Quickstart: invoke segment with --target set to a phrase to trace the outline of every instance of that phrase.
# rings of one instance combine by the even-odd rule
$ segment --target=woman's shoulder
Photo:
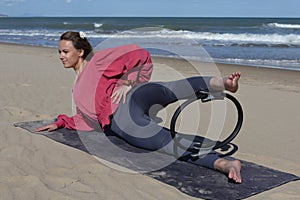
[[[136,44],[126,44],[124,45],[111,47],[100,50],[95,53],[98,54],[103,54],[111,52],[122,52],[131,51],[137,49],[141,49],[143,48]]]
[[[91,58],[95,60],[113,58],[119,57],[123,55],[134,51],[143,49],[143,48],[136,44],[127,44],[125,45],[113,47],[108,48],[100,50],[94,53],[93,58]]]

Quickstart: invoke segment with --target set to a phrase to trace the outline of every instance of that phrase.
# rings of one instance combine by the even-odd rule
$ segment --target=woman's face
[[[58,52],[59,50],[60,57],[59,57],[63,64],[65,68],[74,68],[75,70],[80,67],[81,63],[79,63],[80,59],[82,59],[83,51],[84,50],[77,50],[74,46],[72,41],[66,40],[61,40],[60,42]]]

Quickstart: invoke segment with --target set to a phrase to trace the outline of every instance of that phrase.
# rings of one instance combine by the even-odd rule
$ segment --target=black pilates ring
[[[174,147],[176,144],[179,148],[181,146],[180,145],[175,138],[177,132],[175,131],[175,127],[177,119],[179,115],[183,110],[187,106],[195,101],[200,100],[202,100],[203,103],[215,100],[224,100],[224,98],[231,100],[234,104],[236,108],[237,112],[237,121],[235,127],[232,132],[228,137],[221,141],[214,141],[209,143],[205,145],[205,148],[208,149],[215,150],[223,147],[230,143],[238,134],[242,126],[243,122],[243,110],[241,105],[237,99],[233,96],[227,93],[223,92],[219,93],[215,96],[210,93],[204,92],[197,92],[196,95],[188,99],[179,106],[175,111],[172,117],[170,125],[170,132],[172,137],[174,141]],[[187,149],[187,150],[192,152],[193,153],[198,153],[192,148]]]

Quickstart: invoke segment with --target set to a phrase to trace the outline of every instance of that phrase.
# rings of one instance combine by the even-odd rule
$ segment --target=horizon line
[[[114,16],[110,15],[106,16],[93,16],[95,15],[87,16],[89,15],[83,16],[76,16],[64,15],[66,16],[60,15],[50,15],[46,16],[38,15],[18,16],[11,16],[4,14],[0,14],[0,18],[1,17],[7,18],[5,17],[12,18],[14,17],[19,18],[23,18],[38,17],[43,18],[43,17],[47,18],[56,17],[61,17],[78,18],[82,17],[84,18],[93,17],[98,18],[96,17],[102,18],[100,17],[121,18],[300,18],[300,16],[125,16],[127,15],[121,16]]]

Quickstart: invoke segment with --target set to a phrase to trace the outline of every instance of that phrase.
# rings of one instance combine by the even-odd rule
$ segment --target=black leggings
[[[127,96],[126,103],[124,104],[120,103],[119,107],[112,117],[110,129],[116,134],[132,145],[145,149],[152,150],[158,150],[168,154],[174,155],[176,154],[180,155],[180,158],[198,165],[210,168],[214,168],[214,161],[220,158],[218,153],[213,151],[205,156],[198,159],[193,159],[190,155],[191,153],[182,148],[177,148],[175,153],[174,142],[169,129],[160,126],[154,121],[151,113],[156,113],[158,108],[162,108],[178,100],[189,98],[198,91],[209,91],[209,82],[212,77],[190,77],[190,78],[169,82],[150,82],[142,84],[132,90]],[[176,134],[176,136],[181,145],[185,146],[187,148],[193,146],[194,142],[194,137],[181,137],[180,134]]]

